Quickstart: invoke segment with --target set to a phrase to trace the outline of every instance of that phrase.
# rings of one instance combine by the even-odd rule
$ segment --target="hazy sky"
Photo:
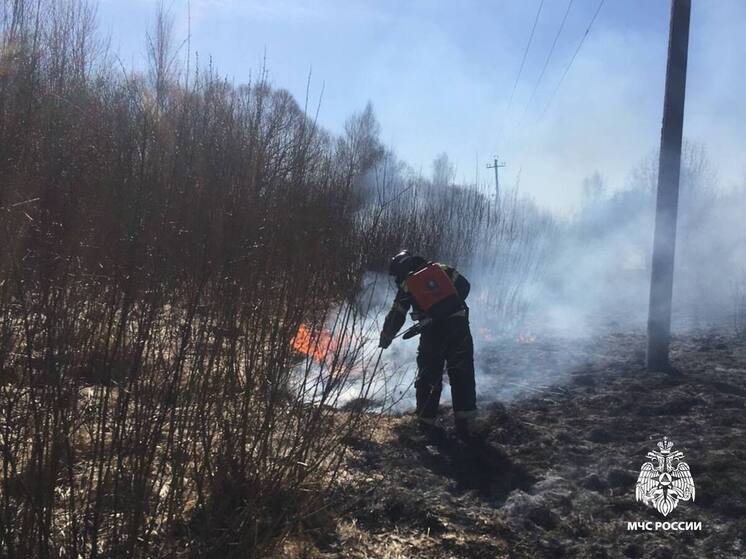
[[[265,52],[272,83],[289,90],[303,103],[308,75],[312,71],[311,96],[314,105],[324,85],[319,122],[332,131],[339,131],[347,117],[371,100],[382,127],[382,139],[416,170],[430,174],[432,159],[445,150],[456,164],[458,178],[472,183],[478,169],[481,181],[492,185],[492,173],[483,167],[497,150],[508,165],[500,175],[504,184],[514,184],[520,170],[520,188],[547,206],[567,210],[578,203],[582,179],[598,170],[613,189],[623,187],[632,168],[658,147],[670,6],[669,0],[606,0],[580,52],[547,112],[543,111],[598,5],[598,0],[573,0],[566,22],[532,103],[528,103],[569,1],[546,0],[510,111],[509,100],[540,0],[398,0],[191,0],[191,51],[198,51],[203,63],[210,55],[219,71],[239,83],[257,75]],[[686,138],[704,143],[725,187],[743,182],[746,175],[746,63],[746,2],[739,0],[693,0],[685,129]],[[101,0],[98,6],[99,22],[127,65],[143,66],[145,29],[152,23],[158,0]],[[175,18],[176,34],[184,40],[188,34],[187,0],[165,0]]]

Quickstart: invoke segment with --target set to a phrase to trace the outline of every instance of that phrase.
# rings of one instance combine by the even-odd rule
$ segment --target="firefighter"
[[[384,348],[388,347],[406,320],[406,313],[412,308],[411,317],[423,325],[417,355],[418,375],[415,382],[416,396],[416,414],[422,428],[434,427],[442,389],[442,374],[445,366],[449,376],[457,434],[464,438],[469,436],[476,410],[475,378],[474,374],[473,343],[468,320],[468,308],[465,302],[470,290],[470,283],[454,268],[424,259],[405,250],[394,256],[390,261],[389,274],[395,278],[398,289],[391,309],[386,317],[380,337],[379,347]]]

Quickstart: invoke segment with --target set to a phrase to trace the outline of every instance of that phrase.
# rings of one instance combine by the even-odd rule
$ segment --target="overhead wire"
[[[567,7],[564,13],[563,17],[541,71],[538,77],[528,101],[525,106],[517,125],[513,129],[509,137],[511,137],[524,121],[527,111],[534,99],[556,47],[559,38],[564,28],[568,16],[574,0],[569,0]]]
[[[600,0],[591,20],[575,50],[569,62],[562,73],[561,77],[539,117],[538,121],[542,120],[548,111],[564,80],[575,60],[598,15],[606,0]]]
[[[524,68],[528,53],[530,49],[534,36],[536,28],[545,0],[541,0],[538,7],[529,35],[528,41],[524,50],[522,58],[518,72],[512,88],[508,104],[505,113],[503,124],[503,128],[507,123],[513,103],[515,92]]]

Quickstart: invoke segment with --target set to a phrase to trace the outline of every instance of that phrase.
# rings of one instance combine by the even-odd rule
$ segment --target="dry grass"
[[[325,514],[324,496],[338,474],[348,438],[362,428],[364,408],[339,414],[335,406],[353,378],[363,400],[378,369],[377,352],[360,332],[364,309],[354,301],[364,270],[383,266],[384,256],[405,244],[458,263],[489,230],[509,239],[515,224],[474,191],[451,188],[437,194],[398,188],[371,202],[361,194],[363,178],[386,164],[370,107],[352,118],[339,139],[324,132],[287,92],[270,87],[263,76],[250,85],[235,87],[220,78],[209,64],[180,70],[167,18],[160,14],[148,41],[150,68],[147,76],[127,73],[100,44],[91,7],[79,0],[0,1],[0,438],[0,555],[11,557],[266,556],[308,530]],[[305,323],[315,344],[323,327],[333,339],[350,341],[329,346],[315,362],[292,349],[300,325]]]
[[[114,73],[104,52],[95,60],[92,12],[81,2],[2,3],[2,75],[0,83],[0,203],[3,215],[0,275],[0,337],[2,446],[0,548],[5,556],[146,556],[180,553],[209,556],[268,553],[290,528],[316,508],[341,456],[343,437],[358,425],[353,414],[343,428],[333,425],[333,405],[353,367],[370,367],[359,345],[333,349],[322,374],[301,366],[291,344],[301,322],[318,333],[328,310],[353,292],[363,259],[350,250],[359,234],[352,220],[352,184],[362,169],[352,168],[346,139],[334,144],[284,91],[271,89],[264,81],[234,89],[208,69],[195,71],[188,89],[170,70],[167,25],[161,20],[151,41],[153,61],[150,79]],[[343,309],[333,335],[348,336],[356,328],[353,308]]]

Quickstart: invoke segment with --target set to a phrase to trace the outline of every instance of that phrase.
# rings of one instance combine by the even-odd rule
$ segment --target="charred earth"
[[[746,552],[742,538],[746,531],[746,342],[726,336],[706,335],[675,338],[672,349],[673,362],[683,375],[675,377],[645,371],[643,360],[643,335],[611,335],[582,344],[558,341],[521,344],[520,353],[501,346],[482,354],[498,383],[527,377],[531,370],[560,364],[564,371],[555,384],[528,386],[507,404],[482,401],[477,439],[465,445],[454,434],[449,410],[443,409],[442,429],[435,433],[421,433],[411,416],[380,417],[372,440],[350,440],[350,455],[329,507],[343,518],[330,526],[316,527],[312,555],[323,557],[659,557],[744,557]],[[683,502],[667,517],[635,500],[635,486],[645,455],[666,435],[684,452],[696,485],[696,501]],[[701,531],[628,531],[628,522],[665,521],[701,522]],[[569,343],[581,348],[570,354]]]

